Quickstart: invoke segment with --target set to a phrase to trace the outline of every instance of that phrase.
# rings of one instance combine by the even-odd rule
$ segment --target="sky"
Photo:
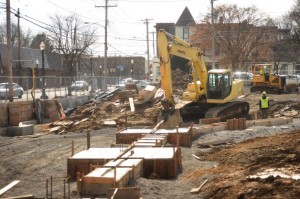
[[[109,26],[108,27],[108,56],[146,56],[147,47],[146,36],[147,34],[145,20],[149,19],[149,50],[150,58],[154,57],[154,48],[153,37],[154,27],[156,23],[176,23],[185,7],[189,9],[196,22],[200,21],[206,13],[210,12],[210,0],[108,0],[108,15]],[[67,16],[73,14],[77,14],[86,25],[92,25],[97,27],[99,39],[95,45],[93,54],[96,55],[104,56],[104,38],[105,10],[103,7],[105,4],[105,0],[15,0],[11,0],[11,8],[16,9],[20,9],[21,16],[31,17],[32,21],[42,26],[46,24],[51,24],[49,17],[57,14]],[[215,0],[214,6],[225,4],[237,4],[238,7],[248,7],[253,5],[259,8],[260,11],[265,13],[271,17],[275,18],[287,13],[294,4],[296,0],[287,0],[283,1],[275,0]],[[28,22],[21,18],[21,26],[26,29],[31,28],[33,35],[44,32],[46,31],[38,26]],[[6,1],[0,0],[0,18],[1,22],[5,21],[6,15],[4,8]],[[17,18],[12,15],[11,18],[16,22]]]

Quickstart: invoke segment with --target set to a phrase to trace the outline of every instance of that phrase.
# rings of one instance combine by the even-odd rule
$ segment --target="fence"
[[[27,99],[32,99],[32,94],[36,98],[40,98],[43,89],[44,89],[47,96],[51,99],[55,97],[70,95],[76,95],[76,96],[88,94],[88,92],[94,91],[105,90],[114,88],[118,87],[122,79],[129,78],[126,76],[92,76],[94,77],[87,76],[77,77],[77,78],[69,76],[62,76],[58,77],[52,76],[45,76],[45,86],[43,87],[43,81],[42,77],[34,77],[15,76],[12,81],[19,84],[24,90],[23,96]],[[69,91],[71,84],[76,80],[83,80],[88,83],[89,87],[88,91],[79,90],[77,91]],[[8,76],[0,76],[0,83],[8,82]],[[137,76],[132,76],[132,78],[141,79],[145,78],[144,74]],[[35,85],[35,89],[33,89],[33,85]]]

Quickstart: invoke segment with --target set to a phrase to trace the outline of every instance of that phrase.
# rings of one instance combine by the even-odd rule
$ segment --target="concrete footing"
[[[293,122],[293,118],[290,118],[280,117],[278,118],[259,119],[257,120],[247,120],[246,123],[246,129],[247,127],[256,126],[274,126],[285,125]],[[219,123],[215,123],[207,125],[195,125],[193,126],[194,132],[194,136],[196,136],[199,134],[203,134],[216,132],[225,130],[229,130],[228,129],[226,122],[221,122]]]
[[[33,135],[34,133],[34,125],[25,125],[23,126],[15,126],[7,127],[6,130],[6,136],[16,136]]]

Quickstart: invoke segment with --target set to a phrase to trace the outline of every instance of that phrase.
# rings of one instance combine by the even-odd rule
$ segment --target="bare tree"
[[[33,38],[31,29],[28,28],[25,32],[21,26],[20,28],[20,35],[21,43],[20,41],[21,47],[29,47],[32,39]],[[12,46],[18,46],[18,27],[16,24],[12,23],[11,26],[11,42]],[[6,25],[4,22],[0,27],[0,42],[4,44],[6,44],[7,43],[6,38]]]
[[[278,31],[277,38],[274,42],[270,44],[270,48],[271,48],[273,52],[274,72],[278,74],[279,69],[278,67],[280,62],[291,62],[295,61],[296,57],[296,47],[294,42],[293,41],[291,33],[292,27],[288,16],[286,15],[285,15],[278,18],[270,20],[272,24],[278,28]]]
[[[219,20],[215,25],[215,36],[217,45],[217,49],[224,54],[223,62],[231,63],[233,70],[236,68],[241,66],[243,62],[247,61],[249,57],[253,51],[259,44],[264,32],[266,31],[266,28],[260,27],[262,25],[266,23],[266,20],[256,7],[239,8],[237,5],[225,4],[227,5],[220,5],[216,7],[214,13],[218,16]],[[209,25],[211,17],[209,13],[204,19],[204,24]],[[209,42],[206,38],[202,43]]]
[[[300,0],[296,0],[295,5],[294,5],[289,13],[289,19],[293,28],[294,34],[293,33],[294,39],[294,41],[298,43],[300,43]]]
[[[97,39],[96,32],[96,28],[88,28],[88,26],[84,25],[76,15],[66,16],[61,16],[57,15],[53,17],[50,17],[52,21],[52,26],[49,27],[49,31],[48,35],[50,39],[53,46],[53,52],[59,53],[64,55],[64,57],[66,64],[66,71],[68,71],[68,74],[75,75],[75,66],[77,62],[78,62],[82,55],[88,54],[89,48],[95,43]]]

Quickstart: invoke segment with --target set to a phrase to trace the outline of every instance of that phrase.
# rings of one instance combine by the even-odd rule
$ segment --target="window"
[[[185,40],[189,39],[189,27],[183,27],[183,40]]]
[[[231,91],[231,80],[230,73],[224,73],[226,74],[220,73],[210,73],[208,77],[208,98],[211,99],[223,99],[229,96]]]

